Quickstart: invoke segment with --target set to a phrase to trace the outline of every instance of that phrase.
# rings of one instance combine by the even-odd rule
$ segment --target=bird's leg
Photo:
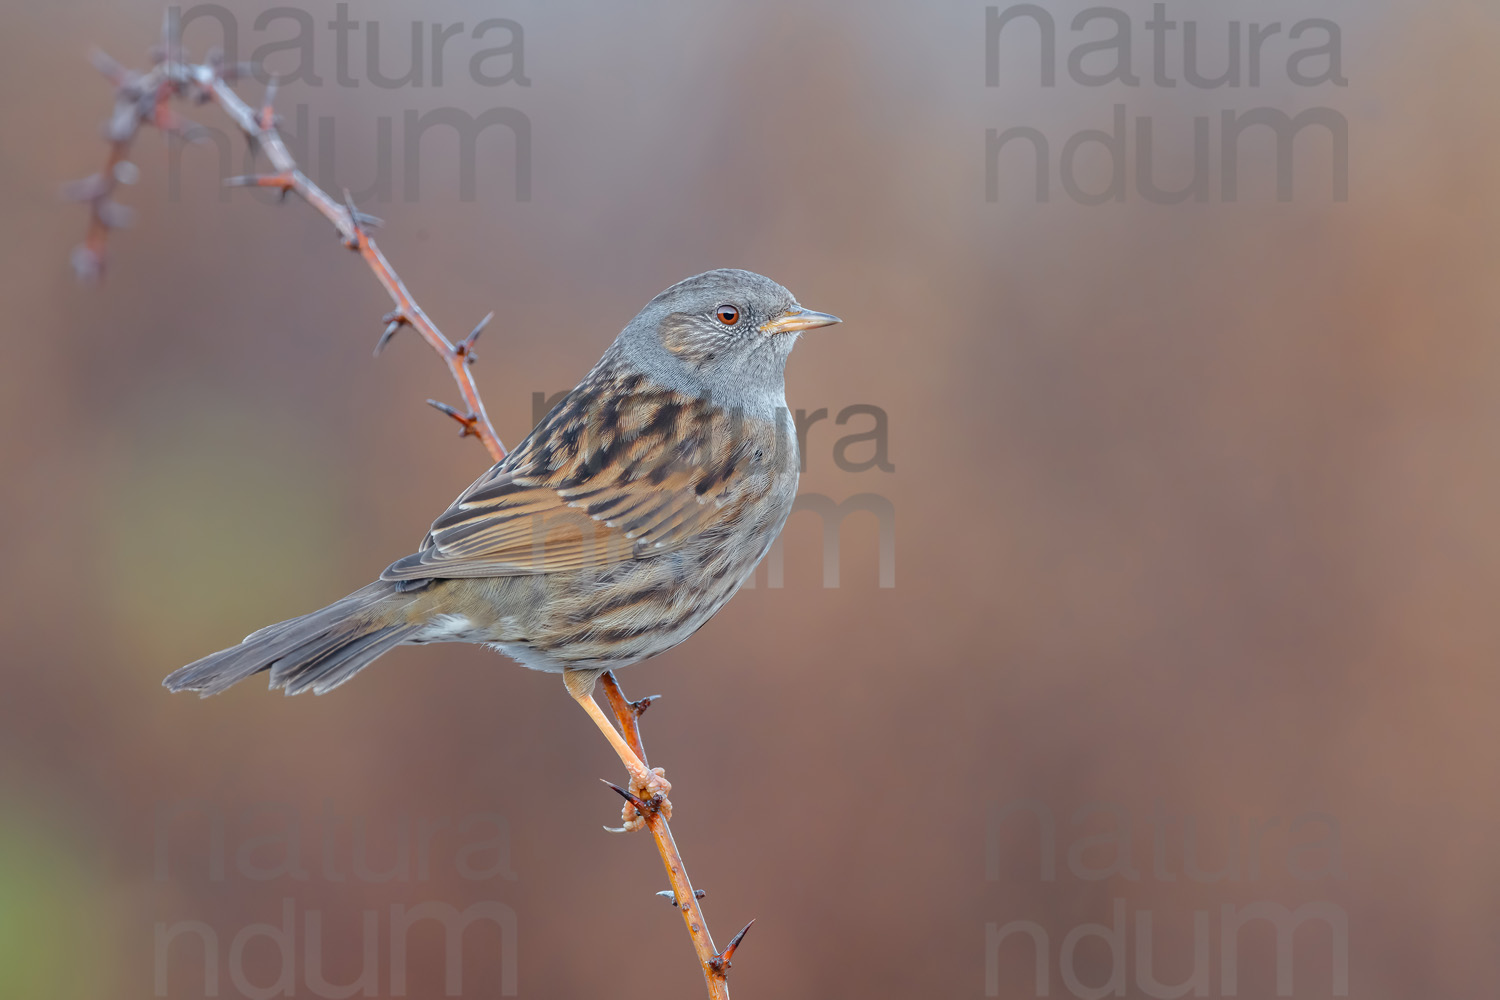
[[[565,671],[564,680],[568,691],[595,723],[615,750],[630,775],[630,791],[657,811],[666,819],[671,819],[672,807],[667,797],[672,786],[665,778],[663,768],[650,769],[610,721],[594,699],[593,690],[600,671]],[[627,801],[622,811],[622,822],[627,832],[642,829],[646,826],[645,818],[633,803]]]

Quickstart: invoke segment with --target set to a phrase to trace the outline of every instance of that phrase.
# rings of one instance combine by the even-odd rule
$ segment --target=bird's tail
[[[270,688],[283,688],[288,696],[310,690],[320,695],[342,684],[374,660],[411,637],[425,622],[407,613],[418,596],[399,593],[393,584],[378,581],[314,613],[269,626],[247,636],[240,644],[186,665],[167,676],[163,685],[173,691],[194,690],[204,697],[219,693],[257,672],[270,670]]]

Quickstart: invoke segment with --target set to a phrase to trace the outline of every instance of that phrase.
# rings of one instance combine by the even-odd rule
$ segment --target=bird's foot
[[[631,774],[630,792],[651,811],[660,814],[664,819],[671,820],[672,806],[668,798],[672,785],[664,776],[664,768],[657,767],[640,774]],[[643,829],[647,826],[646,817],[633,801],[627,800],[622,809],[622,826],[627,833]]]

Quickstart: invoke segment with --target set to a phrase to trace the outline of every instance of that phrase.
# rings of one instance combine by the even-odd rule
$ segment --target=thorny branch
[[[143,74],[126,70],[100,52],[93,62],[115,86],[115,110],[105,128],[110,147],[103,171],[66,187],[65,196],[90,204],[90,221],[84,242],[73,252],[74,269],[85,279],[102,274],[108,231],[129,223],[129,213],[112,198],[117,184],[133,180],[136,170],[126,157],[140,126],[146,123],[191,140],[197,127],[178,116],[169,105],[173,97],[218,105],[270,164],[271,173],[227,179],[226,185],[274,188],[283,196],[293,192],[332,223],[344,246],[359,253],[394,302],[394,308],[382,320],[387,324],[376,348],[377,355],[399,328],[410,325],[441,358],[460,390],[466,412],[429,399],[429,403],[459,422],[462,436],[477,436],[495,463],[508,454],[489,420],[469,368],[475,359],[473,344],[489,317],[456,346],[445,337],[417,303],[368,232],[381,221],[356,209],[345,190],[343,201],[336,201],[301,172],[278,132],[272,104],[277,87],[273,78],[260,109],[255,111],[233,91],[232,81],[249,74],[245,66],[226,67],[216,53],[200,65],[183,62],[176,21],[169,11],[153,69]]]
[[[672,888],[670,893],[661,893],[680,910],[694,945],[712,1000],[728,1000],[727,976],[732,957],[754,920],[741,929],[722,953],[717,952],[699,903],[704,893],[693,889],[667,821],[653,805],[618,787],[612,785],[640,814],[653,834]],[[639,718],[659,696],[651,696],[632,702],[626,698],[612,672],[605,672],[600,679],[623,736],[643,763],[649,765],[640,733]]]
[[[89,204],[90,218],[84,241],[73,251],[73,268],[83,279],[102,275],[109,230],[129,225],[130,212],[112,198],[118,185],[133,183],[137,172],[127,155],[141,126],[146,123],[190,141],[200,128],[177,114],[169,105],[173,98],[217,104],[272,166],[270,173],[227,179],[227,185],[265,187],[296,194],[333,224],[344,246],[359,253],[391,298],[396,307],[382,318],[386,326],[374,349],[377,356],[401,327],[411,326],[442,359],[456,383],[467,407],[467,413],[433,400],[427,401],[460,423],[462,436],[477,436],[496,463],[508,454],[486,413],[469,369],[475,359],[473,344],[494,314],[488,315],[457,345],[449,341],[419,306],[368,232],[381,221],[356,209],[346,190],[342,201],[335,200],[303,174],[278,133],[272,104],[277,87],[273,77],[259,111],[252,108],[233,91],[232,82],[250,74],[247,66],[226,66],[215,52],[201,65],[183,61],[177,20],[169,10],[152,69],[144,73],[127,70],[103,53],[95,52],[93,62],[115,87],[115,108],[104,130],[110,146],[102,172],[65,186],[64,196]],[[727,976],[732,957],[754,921],[742,927],[722,952],[717,952],[699,904],[704,892],[694,890],[667,822],[655,805],[611,784],[630,803],[652,832],[673,889],[662,894],[682,913],[712,1000],[728,1000]],[[624,737],[643,762],[647,760],[637,720],[657,696],[627,701],[612,673],[605,673],[601,680]]]

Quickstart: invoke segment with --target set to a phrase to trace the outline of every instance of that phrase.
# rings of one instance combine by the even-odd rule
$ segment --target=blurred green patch
[[[180,659],[189,651],[198,656],[232,644],[259,626],[313,609],[339,597],[354,584],[339,571],[349,529],[341,516],[342,481],[324,443],[311,437],[304,426],[266,412],[180,403],[143,419],[129,455],[123,455],[100,499],[108,505],[99,515],[105,545],[101,593],[118,635],[147,658]]]
[[[110,932],[111,888],[90,877],[88,861],[42,825],[30,826],[5,803],[0,801],[0,997],[34,1000],[77,1000],[105,996],[117,955]]]

